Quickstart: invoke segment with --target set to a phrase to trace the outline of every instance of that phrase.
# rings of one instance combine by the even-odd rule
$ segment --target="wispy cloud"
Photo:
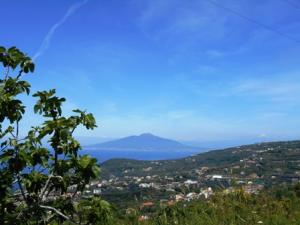
[[[257,97],[262,97],[268,100],[279,102],[293,102],[298,101],[298,97],[300,93],[299,76],[291,76],[288,75],[284,76],[279,76],[281,77],[272,76],[272,78],[265,79],[261,78],[245,80],[240,82],[232,87],[230,95],[250,96]]]
[[[233,56],[244,53],[251,47],[248,47],[254,44],[250,42],[254,40],[252,38],[250,41],[235,48],[230,50],[212,49],[208,49],[205,53],[208,57],[213,59],[229,57],[229,56]]]
[[[150,4],[145,4],[140,16],[137,21],[138,25],[148,38],[155,40],[163,41],[167,44],[171,44],[178,41],[178,39],[185,40],[180,44],[191,44],[200,40],[217,39],[222,38],[226,29],[225,24],[227,17],[223,16],[219,16],[217,9],[204,2],[199,2],[192,1],[186,4],[180,1],[172,1],[168,0],[164,1],[159,1],[155,0],[148,3]]]
[[[89,1],[87,0],[83,0],[83,1],[75,3],[70,6],[67,11],[64,15],[58,22],[53,25],[47,34],[44,38],[38,50],[33,57],[33,59],[34,61],[44,53],[48,48],[50,44],[52,37],[55,33],[58,28],[65,23],[68,18],[72,15],[84,5]]]
[[[95,131],[100,136],[126,136],[134,134],[138,134],[146,132],[150,132],[162,136],[185,139],[199,139],[204,140],[204,138],[213,139],[216,137],[224,137],[234,136],[236,130],[238,129],[235,121],[217,120],[215,118],[203,115],[195,111],[187,110],[177,110],[163,113],[150,117],[139,114],[131,114],[120,116],[102,116],[96,121],[100,121],[101,129]],[[116,131],[115,127],[119,127]]]
[[[192,110],[175,110],[171,111],[170,110],[167,114],[166,112],[166,117],[170,120],[176,120],[174,121],[179,120],[189,118],[193,116],[195,116],[196,113]]]
[[[262,80],[254,80],[250,81],[247,81],[238,85],[235,89],[237,93],[241,93],[257,95],[276,96],[292,96],[299,92],[300,85],[296,83],[291,82],[279,83],[270,81]]]

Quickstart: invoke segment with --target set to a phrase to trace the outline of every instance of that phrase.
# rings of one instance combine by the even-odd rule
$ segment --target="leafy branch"
[[[63,104],[67,99],[58,97],[54,88],[48,91],[39,91],[31,96],[38,100],[34,106],[34,112],[44,117],[44,122],[39,126],[31,128],[24,137],[20,137],[20,124],[27,108],[19,98],[22,93],[29,96],[31,85],[26,81],[22,79],[23,75],[34,72],[35,66],[31,59],[25,54],[15,47],[8,48],[0,47],[0,62],[4,68],[4,78],[0,80],[0,189],[0,224],[49,224],[49,221],[62,223],[68,221],[77,224],[89,224],[91,219],[90,215],[102,209],[88,206],[87,202],[80,209],[75,205],[81,205],[81,199],[75,197],[78,190],[83,191],[86,185],[93,179],[99,178],[100,170],[96,160],[87,155],[80,155],[81,145],[73,136],[74,131],[80,126],[90,129],[96,128],[96,122],[92,114],[76,109],[73,116],[67,117],[63,116]],[[69,191],[70,186],[77,186],[75,194]],[[103,215],[99,213],[97,220],[103,222]],[[107,212],[111,212],[109,205],[105,205]],[[42,146],[47,141],[51,148]],[[106,204],[102,199],[100,206]],[[23,218],[30,218],[25,223]],[[108,220],[102,224],[109,224]]]

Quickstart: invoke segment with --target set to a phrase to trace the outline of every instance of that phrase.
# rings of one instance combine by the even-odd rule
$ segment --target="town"
[[[120,166],[121,170],[117,173],[105,174],[104,178],[92,181],[80,195],[86,197],[97,195],[110,202],[122,209],[127,210],[133,207],[145,213],[144,218],[158,207],[173,205],[177,203],[187,202],[200,199],[201,200],[209,199],[216,192],[221,192],[225,194],[231,193],[237,190],[242,190],[246,193],[252,194],[256,194],[263,189],[279,183],[294,183],[300,180],[300,153],[299,143],[291,143],[269,147],[270,144],[243,146],[218,151],[220,154],[223,151],[235,160],[228,162],[220,162],[217,164],[196,167],[192,169],[182,168],[178,167],[176,171],[171,171],[166,168],[166,164],[176,164],[177,160],[157,161],[149,161],[141,163],[143,167],[129,166]],[[183,159],[186,165],[196,164],[202,154]],[[74,192],[74,186],[69,192]]]

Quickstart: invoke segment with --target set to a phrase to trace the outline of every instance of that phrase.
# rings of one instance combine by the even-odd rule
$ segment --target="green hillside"
[[[247,176],[254,173],[259,177],[269,178],[274,177],[287,180],[289,179],[298,178],[300,171],[300,141],[285,141],[283,142],[273,142],[248,145],[212,151],[181,159],[175,160],[146,161],[123,159],[114,159],[107,161],[102,164],[102,177],[107,178],[114,176],[118,177],[131,176],[163,175],[168,176],[187,176],[191,178],[198,177],[200,172],[203,167],[207,167],[205,171],[205,175],[218,173],[224,175],[230,175]]]

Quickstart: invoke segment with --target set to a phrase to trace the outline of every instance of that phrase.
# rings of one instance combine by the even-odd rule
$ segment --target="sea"
[[[102,162],[106,161],[110,159],[119,158],[126,159],[147,160],[164,160],[177,159],[187,157],[201,152],[194,152],[188,151],[190,152],[178,151],[132,151],[104,150],[96,150],[98,149],[89,150],[85,149],[80,151],[81,154],[88,154],[92,156],[98,160],[98,162]]]

